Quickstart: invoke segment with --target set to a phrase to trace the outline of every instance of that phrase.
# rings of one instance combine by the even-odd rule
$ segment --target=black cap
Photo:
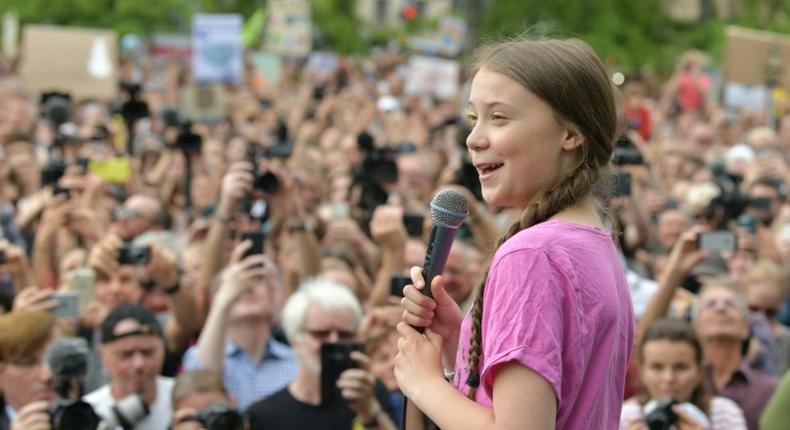
[[[108,343],[128,336],[139,335],[151,335],[163,338],[161,326],[153,313],[140,304],[122,304],[111,311],[101,324],[101,343]],[[115,334],[115,328],[121,322],[129,319],[133,320],[139,323],[139,327],[134,330],[125,332],[121,334]]]

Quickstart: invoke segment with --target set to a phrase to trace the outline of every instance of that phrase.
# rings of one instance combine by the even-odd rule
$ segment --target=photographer
[[[48,346],[59,336],[54,317],[44,311],[33,311],[21,310],[0,316],[0,430],[50,430],[50,419],[47,408],[57,397],[51,385],[51,372],[44,358]]]
[[[236,403],[233,397],[227,393],[219,375],[209,370],[198,370],[183,373],[176,378],[172,394],[173,408],[175,412],[172,430],[241,430],[244,426],[244,420],[241,414],[234,409]]]
[[[283,309],[283,325],[299,362],[299,374],[287,387],[268,398],[252,405],[247,411],[253,429],[323,429],[350,428],[355,420],[370,429],[394,429],[386,390],[368,370],[370,359],[359,351],[348,352],[354,348],[346,342],[356,341],[363,310],[356,298],[345,287],[323,280],[318,279],[302,285],[290,298]],[[329,356],[322,357],[322,344],[341,344],[348,347],[343,357]],[[330,368],[334,370],[345,368],[337,380],[328,381]],[[352,366],[344,366],[350,361],[354,361]],[[322,381],[331,385],[322,387]]]
[[[122,304],[110,312],[101,324],[101,345],[99,351],[102,363],[110,375],[110,383],[85,396],[84,400],[89,403],[100,416],[106,419],[114,415],[113,406],[132,395],[140,394],[149,411],[147,415],[134,425],[134,429],[165,429],[171,421],[173,413],[170,399],[173,383],[171,378],[159,376],[165,357],[165,348],[162,330],[154,314],[138,304]]]
[[[246,241],[236,246],[231,255],[230,264],[223,273],[205,324],[196,345],[188,350],[184,357],[183,368],[187,371],[204,368],[221,375],[228,390],[238,401],[243,408],[280,390],[293,380],[297,372],[296,361],[290,348],[273,337],[272,332],[282,299],[281,275],[271,259],[263,255],[252,255],[242,258],[252,244]]]
[[[705,384],[702,345],[691,326],[684,322],[673,320],[659,320],[648,328],[636,350],[636,355],[640,364],[640,379],[646,393],[628,400],[623,405],[620,423],[620,430],[663,430],[675,425],[678,430],[715,429],[746,430],[746,423],[741,410],[733,401],[722,397],[711,397]],[[665,422],[667,426],[658,426],[655,422]],[[660,403],[667,399],[671,399],[672,404]]]

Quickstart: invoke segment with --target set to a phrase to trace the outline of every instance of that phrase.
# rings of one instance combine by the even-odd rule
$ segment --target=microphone
[[[72,398],[75,393],[72,392],[75,387],[81,385],[81,381],[87,373],[90,350],[85,339],[72,337],[63,337],[56,340],[48,349],[45,355],[48,364],[52,372],[54,387],[59,396],[66,398]],[[78,400],[82,393],[76,393]]]
[[[458,229],[463,223],[469,212],[468,202],[460,192],[450,189],[439,190],[433,199],[430,205],[432,224],[423,270],[423,275],[427,286],[421,291],[425,295],[432,298],[430,284],[434,277],[442,274],[453,242]]]

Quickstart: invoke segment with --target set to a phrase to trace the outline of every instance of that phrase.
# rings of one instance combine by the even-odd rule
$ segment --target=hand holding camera
[[[30,267],[27,257],[22,249],[4,239],[0,239],[0,267],[1,271],[8,273],[14,276],[22,277],[27,275]]]
[[[403,221],[403,210],[400,206],[387,205],[383,205],[376,208],[373,215],[370,225],[371,237],[387,251],[395,253],[401,253],[407,237],[407,233]]]
[[[150,258],[146,265],[146,267],[149,279],[154,282],[157,286],[164,288],[170,288],[177,284],[179,280],[179,269],[177,257],[173,252],[152,244],[148,247]],[[139,256],[138,259],[145,260],[144,256]]]
[[[48,430],[52,429],[50,416],[48,412],[49,403],[45,401],[38,401],[27,404],[18,411],[16,419],[11,424],[11,430]]]
[[[245,240],[236,245],[231,255],[230,263],[221,276],[221,284],[215,296],[215,300],[219,306],[224,306],[229,307],[254,286],[261,283],[261,280],[269,275],[270,271],[269,267],[273,264],[269,258],[261,254],[255,254],[244,257],[247,252],[253,245],[251,241]]]
[[[350,359],[355,363],[356,367],[347,369],[340,374],[336,384],[340,391],[341,395],[348,403],[350,407],[364,423],[375,418],[382,410],[381,406],[376,399],[374,388],[375,378],[372,373],[368,370],[370,362],[369,357],[358,351],[350,351]]]
[[[252,191],[254,179],[252,172],[252,164],[243,161],[232,164],[223,178],[220,197],[217,214],[221,219],[229,219],[235,214],[237,205],[241,199]]]

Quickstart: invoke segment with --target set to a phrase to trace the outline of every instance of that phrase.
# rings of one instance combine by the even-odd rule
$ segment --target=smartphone
[[[422,237],[423,233],[424,225],[424,216],[417,214],[404,214],[403,218],[403,222],[405,226],[407,233],[410,237]]]
[[[88,165],[88,171],[108,182],[113,183],[127,183],[131,178],[132,169],[129,159],[124,157],[114,157],[103,160],[89,160]]]
[[[699,249],[706,251],[717,252],[732,251],[736,250],[737,244],[737,238],[734,232],[724,230],[720,231],[715,231],[703,234],[699,236]]]
[[[53,189],[53,196],[57,196],[62,195],[67,201],[71,197],[69,188],[62,187],[58,185],[55,185]]]
[[[344,202],[334,202],[330,204],[330,208],[332,219],[346,219],[350,217],[350,208],[348,203]]]
[[[335,384],[343,371],[356,367],[356,363],[352,360],[350,355],[352,351],[361,351],[363,346],[359,343],[351,342],[340,342],[338,343],[323,343],[321,346],[320,356],[321,360],[321,393],[322,405],[327,405],[332,403],[341,399],[339,390]]]
[[[404,297],[403,289],[408,285],[412,283],[409,276],[401,275],[392,275],[390,282],[390,296]]]
[[[627,196],[631,195],[632,182],[632,178],[630,172],[618,172],[614,179],[613,188],[612,192],[615,197]]]
[[[253,255],[260,255],[264,253],[264,246],[265,234],[259,231],[247,231],[241,233],[241,241],[248,240],[252,241],[252,245],[245,253],[243,258]]]
[[[764,197],[760,198],[755,198],[749,199],[748,206],[755,209],[762,210],[770,210],[773,202],[773,199],[769,197]]]
[[[743,214],[738,217],[736,222],[738,227],[742,227],[748,229],[750,233],[755,234],[757,231],[758,226],[758,222],[757,218],[747,214]]]
[[[74,292],[78,295],[80,308],[84,308],[95,300],[95,272],[89,268],[78,268],[67,273],[66,276],[70,291]]]
[[[146,246],[137,246],[126,244],[119,248],[117,262],[121,265],[146,266],[151,259],[150,248]]]
[[[62,318],[73,318],[79,316],[79,312],[80,308],[79,303],[79,297],[77,293],[69,291],[67,292],[57,292],[51,297],[58,302],[58,306],[52,312],[55,317]]]

